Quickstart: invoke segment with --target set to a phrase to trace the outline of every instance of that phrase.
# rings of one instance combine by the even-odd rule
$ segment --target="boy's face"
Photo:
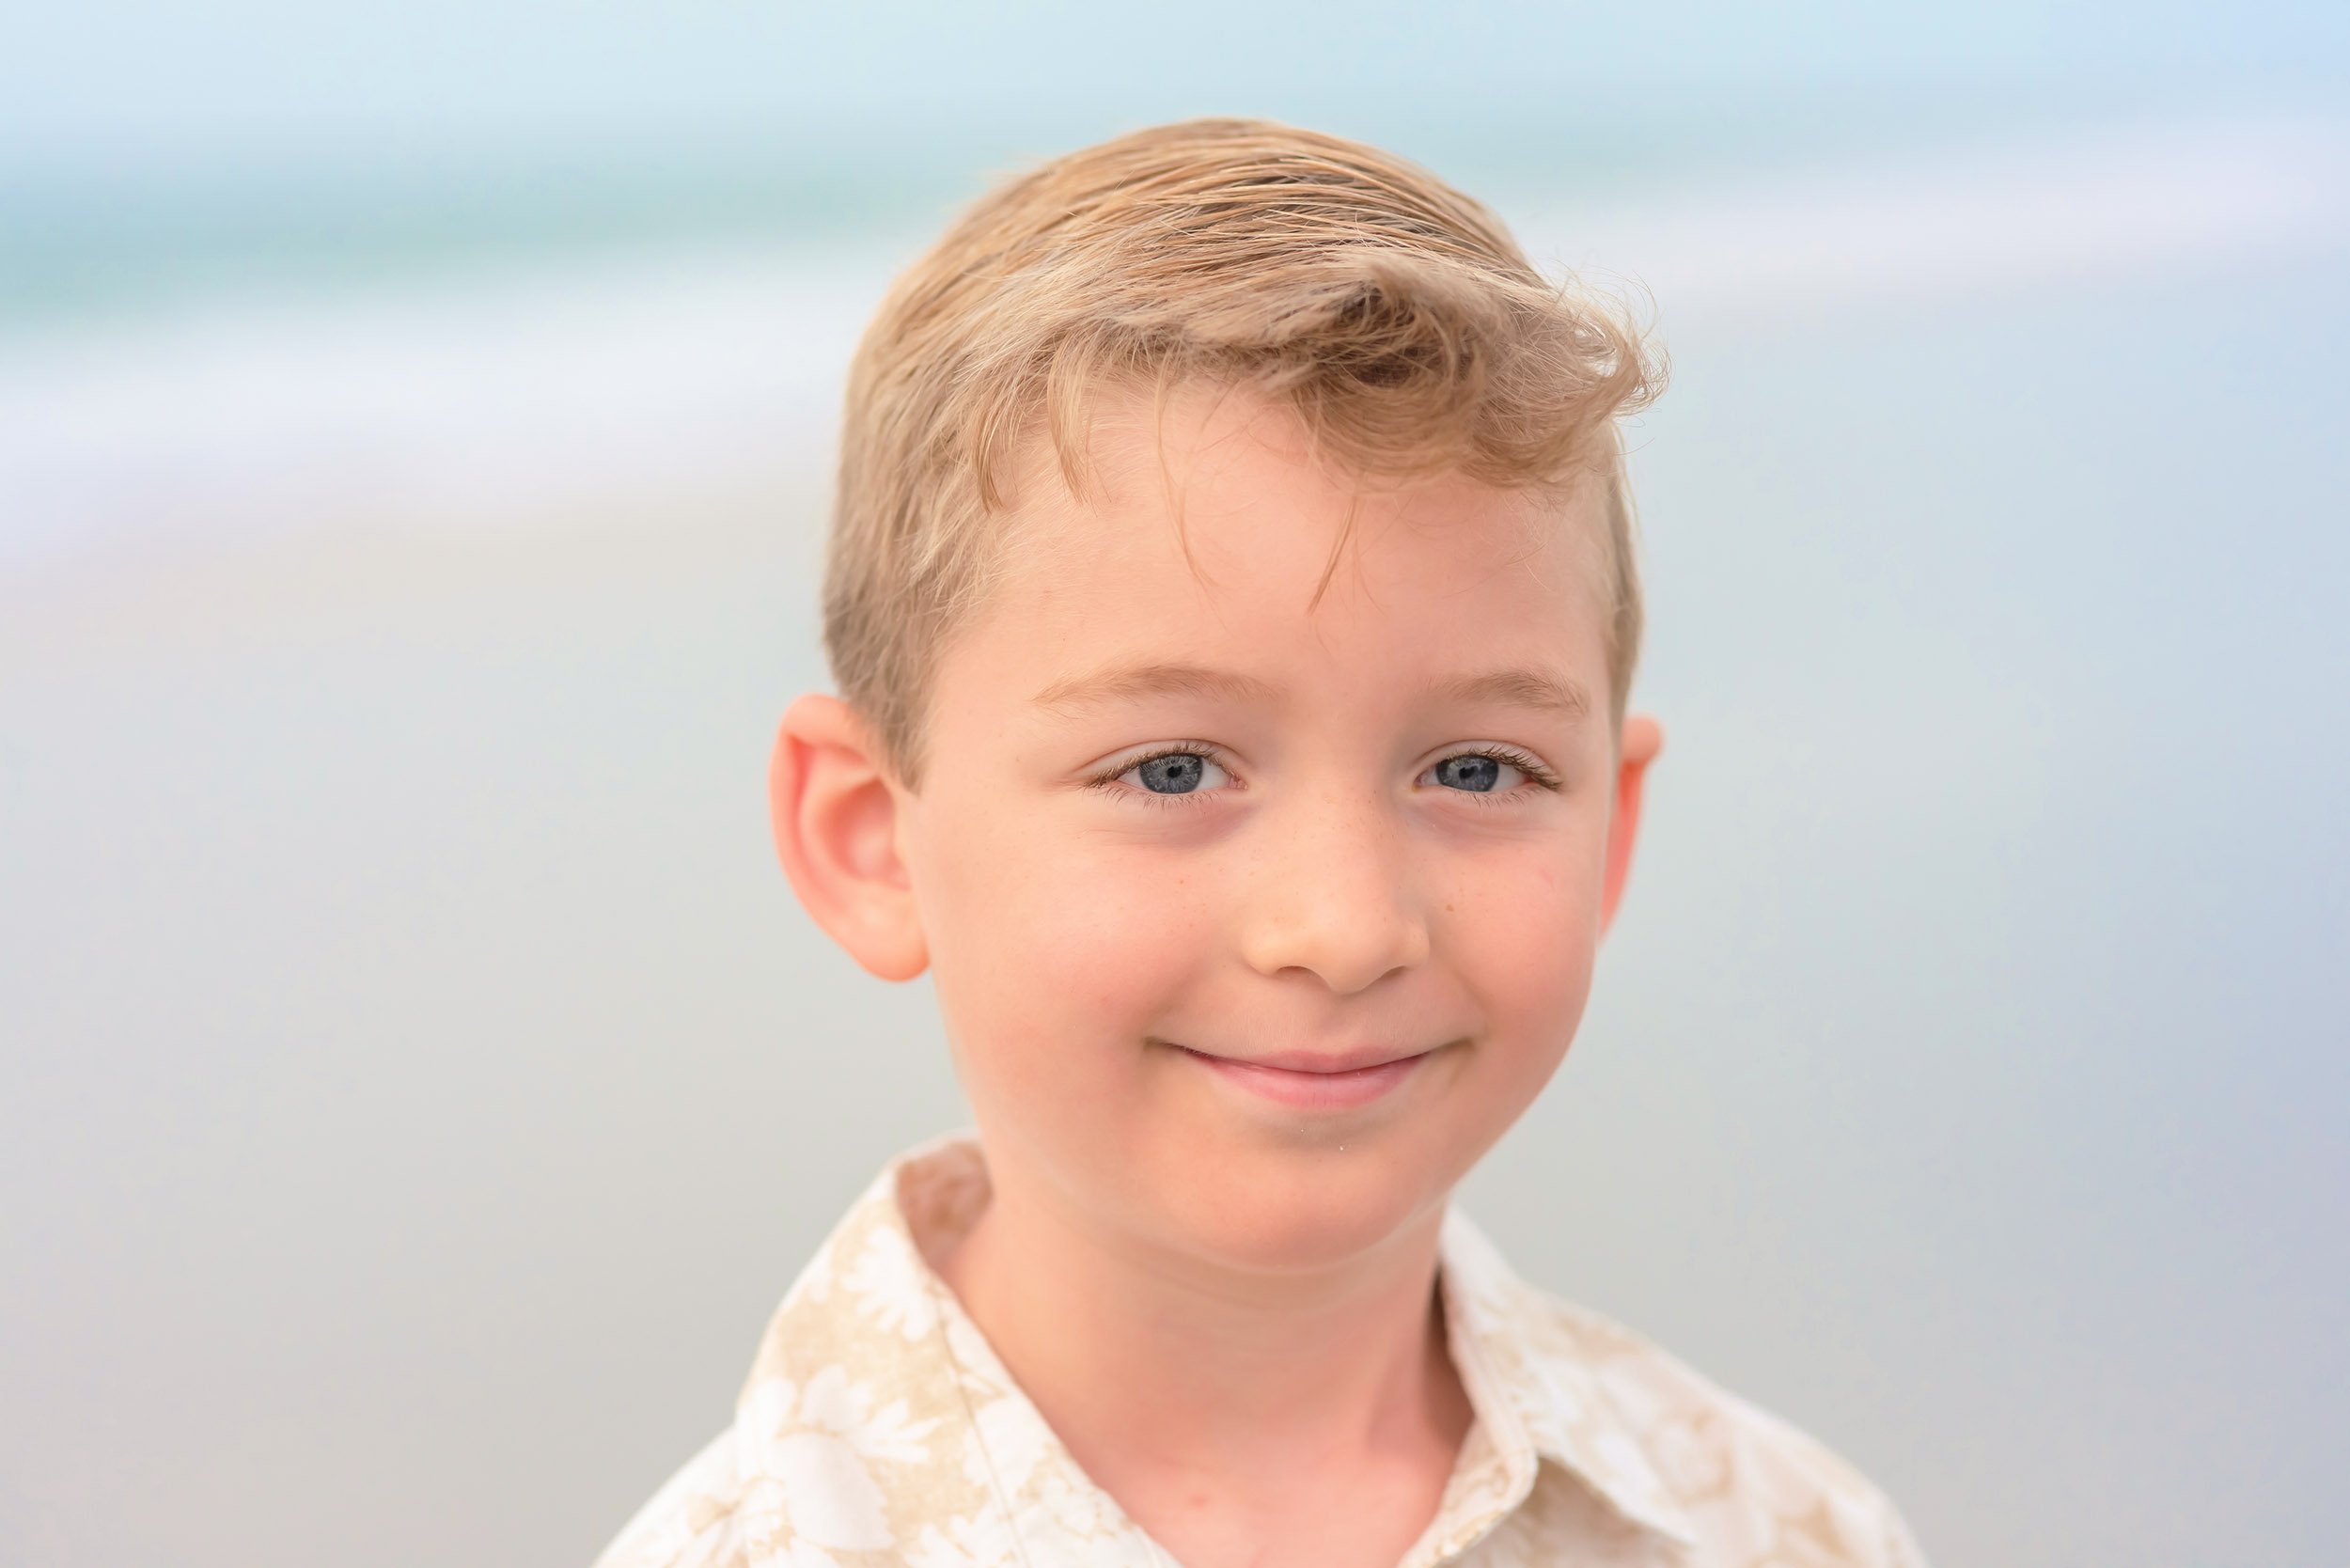
[[[896,788],[895,844],[963,1081],[993,1162],[1094,1226],[1227,1266],[1282,1271],[1339,1262],[1433,1219],[1452,1186],[1528,1105],[1569,1049],[1629,853],[1641,768],[1658,745],[1653,722],[1633,717],[1617,747],[1592,548],[1596,484],[1567,508],[1452,477],[1365,494],[1309,463],[1295,416],[1246,395],[1184,392],[1158,430],[1132,404],[1093,437],[1109,493],[1081,506],[1041,465],[1023,491],[1006,582],[942,655],[917,794]],[[1307,609],[1352,504],[1355,529],[1318,606]],[[1402,1058],[1402,1064],[1342,1076],[1300,1070]]]

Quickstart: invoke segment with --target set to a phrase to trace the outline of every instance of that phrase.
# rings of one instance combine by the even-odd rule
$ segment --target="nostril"
[[[1252,967],[1268,976],[1292,969],[1309,973],[1338,994],[1350,994],[1365,989],[1390,975],[1409,970],[1425,961],[1431,949],[1424,924],[1392,904],[1377,914],[1360,906],[1317,918],[1266,919],[1249,925],[1242,939],[1244,953]]]

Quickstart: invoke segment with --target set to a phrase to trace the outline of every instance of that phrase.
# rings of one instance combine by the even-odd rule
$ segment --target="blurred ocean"
[[[0,280],[0,561],[132,544],[199,544],[342,524],[352,512],[436,528],[499,525],[543,510],[822,464],[843,364],[885,281],[931,235],[946,204],[911,197],[932,181],[898,176],[860,200],[851,178],[779,191],[710,180],[657,201],[652,180],[501,202],[478,191],[276,189],[181,210],[151,200],[110,226],[60,195],[20,198],[25,244]],[[1992,293],[2159,277],[2330,251],[2350,228],[2350,118],[2308,116],[2063,129],[1958,147],[1929,141],[1869,158],[1794,162],[1804,143],[1709,168],[1606,163],[1497,197],[1537,259],[1656,306],[1666,337],[1769,332],[1852,307],[1928,308]]]
[[[963,1118],[926,989],[870,981],[812,930],[770,860],[761,788],[773,722],[821,669],[814,584],[842,368],[885,282],[988,173],[1084,137],[905,140],[799,164],[617,158],[448,176],[493,111],[424,159],[277,158],[266,179],[77,159],[0,158],[0,1561],[25,1563],[582,1562],[670,1468],[720,1427],[760,1322],[829,1222],[890,1152]],[[1539,259],[1636,300],[1673,356],[1675,384],[1633,432],[1654,629],[1637,696],[1668,730],[1634,890],[1570,1066],[1463,1196],[1531,1277],[1616,1315],[1842,1450],[1893,1491],[1943,1564],[2333,1563],[2350,1527],[2334,1460],[2349,1449],[2350,1168],[2350,833],[2344,584],[2350,584],[2350,118],[2308,93],[2051,111],[1714,114],[1684,99],[1611,138],[1603,115],[1482,136],[1458,91],[1396,141],[1496,205]]]

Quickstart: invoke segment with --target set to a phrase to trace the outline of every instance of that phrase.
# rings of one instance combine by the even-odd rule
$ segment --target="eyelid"
[[[1235,787],[1244,788],[1222,748],[1206,741],[1180,740],[1149,746],[1125,755],[1088,778],[1084,787],[1108,792],[1118,788],[1121,776],[1155,760],[1173,755],[1200,755],[1233,776]],[[1145,796],[1154,805],[1197,804],[1215,792],[1198,791],[1171,794],[1126,787],[1125,792]]]
[[[1435,758],[1421,772],[1426,772],[1453,758],[1465,756],[1484,756],[1508,762],[1525,774],[1528,782],[1547,791],[1561,789],[1563,781],[1559,774],[1528,749],[1509,743],[1496,742],[1466,743],[1460,750],[1449,751]],[[1517,792],[1488,792],[1451,791],[1448,792],[1473,795],[1480,801],[1489,802]]]

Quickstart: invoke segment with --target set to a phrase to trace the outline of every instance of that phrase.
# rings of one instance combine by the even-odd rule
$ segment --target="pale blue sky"
[[[83,163],[274,164],[356,150],[509,155],[716,142],[752,132],[848,138],[930,136],[960,124],[985,141],[1029,123],[1056,130],[1105,116],[1138,120],[1240,107],[1378,129],[1445,122],[1708,112],[1725,96],[1800,108],[1812,95],[2111,102],[2253,96],[2318,99],[2343,78],[2350,8],[2301,0],[2255,6],[1980,4],[1929,8],[1872,4],[1590,6],[1257,5],[1223,0],[1174,8],[1107,8],[1068,0],[1021,5],[556,4],[542,0],[364,0],[323,8],[283,0],[219,0],[200,7],[103,0],[68,7],[12,6],[0,55],[0,143],[18,170]]]

